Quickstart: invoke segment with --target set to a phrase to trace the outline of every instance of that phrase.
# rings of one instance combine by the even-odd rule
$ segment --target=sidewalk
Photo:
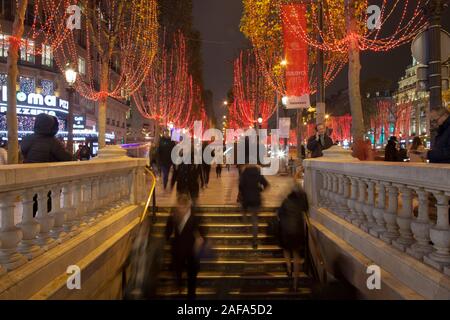
[[[226,167],[222,169],[222,178],[216,178],[215,167],[211,167],[210,181],[208,187],[200,191],[199,202],[197,203],[201,206],[236,206],[240,205],[236,201],[238,193],[238,172],[236,168],[232,167],[229,173]],[[292,178],[284,176],[267,176],[270,185],[269,189],[263,192],[263,207],[278,207],[289,192]],[[156,192],[157,206],[162,207],[175,205],[176,197],[176,192],[168,187],[167,191],[163,191],[162,178],[158,177],[158,182],[156,188]]]

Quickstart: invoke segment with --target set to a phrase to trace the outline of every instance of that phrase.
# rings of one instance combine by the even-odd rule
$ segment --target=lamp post
[[[73,153],[73,122],[74,118],[73,111],[73,95],[75,90],[74,85],[77,79],[78,74],[75,69],[71,64],[67,64],[65,71],[65,78],[68,85],[67,90],[69,108],[68,109],[68,121],[67,119],[68,135],[67,148],[69,152]]]

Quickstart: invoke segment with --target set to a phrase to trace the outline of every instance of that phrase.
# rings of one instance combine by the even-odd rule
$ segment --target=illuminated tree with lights
[[[143,117],[157,121],[160,126],[168,126],[170,123],[177,127],[185,127],[190,124],[192,104],[201,98],[200,89],[194,85],[189,71],[185,38],[180,32],[174,36],[174,42],[170,41],[170,49],[166,43],[166,37],[164,37],[163,42],[155,60],[151,70],[145,80],[142,89],[137,91],[133,95],[133,99],[138,109]]]
[[[74,86],[79,94],[87,99],[99,102],[98,113],[99,147],[103,148],[105,144],[107,98],[126,99],[140,88],[150,71],[157,51],[158,39],[157,0],[79,0],[78,4],[82,9],[82,31],[75,30],[72,37],[56,50],[55,59],[61,70],[65,69],[68,64],[78,66],[79,56],[83,56],[86,63],[86,74],[80,76]],[[78,50],[77,43],[80,39],[86,50]]]
[[[25,52],[28,55],[41,55],[44,48],[57,48],[70,34],[70,30],[66,28],[66,21],[69,16],[66,10],[70,4],[70,0],[36,0],[32,3],[27,0],[17,0],[11,34],[5,38],[8,43],[7,72],[7,91],[8,103],[7,116],[8,138],[8,164],[17,164],[19,152],[18,139],[17,101],[16,103],[18,70],[19,51]],[[31,28],[26,32],[24,25],[26,14],[33,17]],[[40,47],[36,46],[36,42],[42,44]]]
[[[241,22],[241,31],[251,40],[255,54],[257,58],[258,66],[267,79],[268,83],[279,95],[284,96],[286,93],[286,84],[284,70],[289,61],[286,62],[283,48],[284,44],[283,39],[283,33],[281,11],[280,3],[272,0],[243,0],[244,10],[243,16]],[[325,54],[325,75],[324,73],[325,86],[329,85],[335,78],[347,63],[347,57],[341,53],[327,52]],[[310,94],[315,94],[317,87],[317,74],[315,69],[315,65],[317,61],[317,56],[315,48],[309,47],[309,62],[310,68],[309,72]]]
[[[268,85],[268,81],[263,75],[258,67],[256,56],[252,50],[241,51],[239,58],[234,61],[234,81],[233,90],[234,100],[231,106],[230,115],[234,126],[255,126],[259,120],[263,122],[259,124],[265,124],[275,111],[274,98],[275,100],[274,90]]]
[[[289,26],[299,39],[306,42],[311,46],[325,51],[341,53],[348,56],[349,66],[348,80],[349,84],[349,94],[352,116],[352,131],[354,140],[362,140],[364,136],[364,125],[360,89],[360,51],[367,51],[385,52],[410,41],[425,27],[427,23],[422,11],[422,7],[426,4],[427,0],[414,0],[396,1],[380,0],[380,14],[379,19],[374,19],[372,13],[367,14],[369,3],[365,0],[324,0],[320,1],[300,0],[293,1],[281,0],[243,0],[254,5],[264,6],[270,4],[274,6],[291,3],[304,4],[307,8],[307,29],[302,29],[301,24],[295,23]],[[323,28],[319,28],[318,12],[322,4],[323,16]],[[288,17],[293,21],[301,17]],[[257,15],[262,13],[255,10],[253,14]],[[367,26],[372,23],[373,29]],[[395,20],[398,16],[400,20]],[[391,32],[386,30],[391,28]]]

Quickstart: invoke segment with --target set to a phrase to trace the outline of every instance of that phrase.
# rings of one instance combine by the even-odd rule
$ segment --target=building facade
[[[31,40],[26,38],[31,32],[33,4],[27,10],[24,37],[20,50],[18,67],[20,76],[17,80],[18,95],[25,97],[40,95],[44,99],[60,99],[64,102],[68,100],[68,87],[64,76],[57,67],[51,47],[40,43],[39,38]],[[89,141],[92,145],[95,153],[97,149],[98,131],[97,118],[98,102],[89,100],[75,92],[72,101],[72,106],[74,114],[74,145],[77,146],[77,142]],[[129,100],[108,98],[106,133],[106,143],[111,144],[120,144],[126,142],[127,134],[127,115],[130,109]],[[17,1],[9,0],[0,0],[0,88],[2,92],[6,90],[7,70],[7,59],[9,47],[8,37],[11,33]],[[22,109],[18,110],[19,132],[19,141],[25,135],[30,134],[33,130],[36,113],[47,112],[55,112],[44,106],[26,104],[27,110],[25,115]],[[80,30],[75,33],[80,35],[77,41],[77,49],[80,54],[77,63],[79,76],[85,75],[87,71],[87,63],[85,58],[86,39],[84,31]],[[6,115],[6,103],[2,100],[0,112],[0,139],[7,140]],[[60,130],[58,134],[67,140],[67,110],[57,110],[57,116],[60,122]],[[118,77],[117,69],[111,66],[111,86]],[[18,98],[18,108],[23,107],[23,103]],[[89,62],[95,65],[95,60]],[[94,65],[93,70],[99,70]],[[98,74],[93,76],[98,79]],[[37,51],[42,52],[38,56]],[[28,113],[28,109],[33,111]]]

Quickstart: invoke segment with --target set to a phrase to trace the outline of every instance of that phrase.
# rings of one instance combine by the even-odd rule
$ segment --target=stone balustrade
[[[400,254],[404,254],[446,275],[450,275],[450,236],[449,213],[450,187],[450,165],[411,163],[361,162],[334,146],[324,157],[305,161],[305,188],[309,196],[312,207],[316,210],[325,210],[332,213],[395,249]]]
[[[27,264],[49,250],[56,249],[61,244],[74,237],[127,206],[141,204],[147,194],[148,190],[145,186],[145,159],[135,159],[124,157],[120,155],[116,158],[102,157],[93,161],[0,166],[0,276]]]

